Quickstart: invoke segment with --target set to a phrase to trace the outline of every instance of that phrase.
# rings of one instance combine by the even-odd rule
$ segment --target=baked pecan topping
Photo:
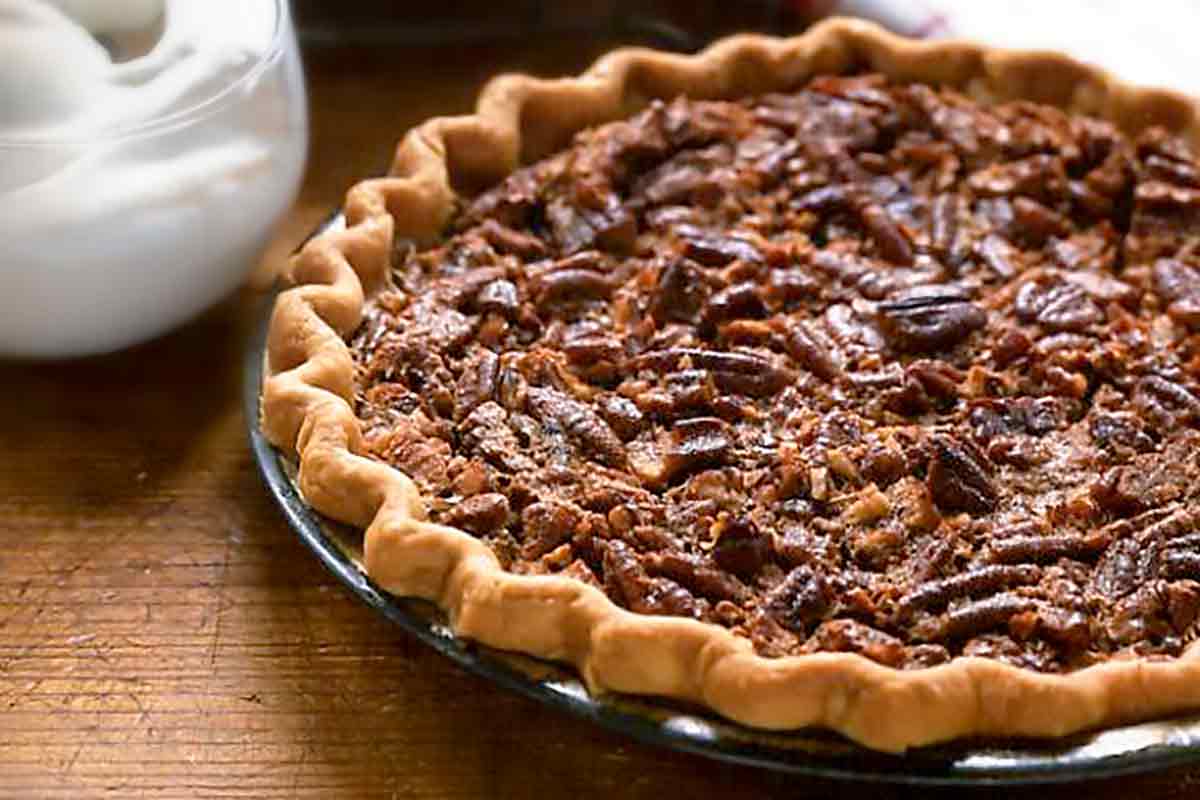
[[[952,91],[861,75],[819,78],[796,91],[730,102],[679,99],[577,135],[569,148],[515,172],[465,205],[442,241],[424,249],[396,248],[390,285],[371,301],[351,346],[358,366],[356,404],[369,454],[408,473],[422,490],[431,520],[458,527],[490,544],[506,568],[520,573],[561,575],[593,584],[630,611],[697,618],[747,637],[764,656],[849,651],[897,668],[922,668],[965,653],[1057,673],[1129,653],[1173,657],[1200,634],[1200,168],[1185,142],[1152,128],[1132,140],[1107,123],[1024,102],[984,107]]]

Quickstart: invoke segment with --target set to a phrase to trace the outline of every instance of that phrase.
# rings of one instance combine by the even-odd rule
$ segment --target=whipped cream
[[[112,88],[103,78],[113,66],[107,52],[89,33],[49,4],[24,0],[0,0],[0,130],[6,138],[49,136],[78,124],[86,135],[84,117],[89,110],[105,109]]]
[[[64,12],[84,28],[92,33],[107,34],[130,31],[137,31],[150,27],[164,14],[164,0],[48,0],[51,4]]]
[[[306,149],[306,119],[299,62],[289,28],[280,48],[275,26],[287,3],[267,0],[0,0],[0,301],[0,355],[66,356],[116,349],[157,334],[189,318],[233,288],[253,266],[273,224],[295,197]],[[130,60],[115,60],[102,42],[127,34],[161,29],[150,50]]]

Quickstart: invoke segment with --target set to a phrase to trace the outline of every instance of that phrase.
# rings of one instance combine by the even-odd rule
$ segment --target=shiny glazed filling
[[[746,637],[763,656],[846,650],[905,669],[975,654],[1046,672],[1068,671],[1114,657],[1177,655],[1195,636],[1200,603],[1200,195],[1200,167],[1183,142],[1153,128],[1132,139],[1101,121],[1024,101],[984,107],[954,92],[867,76],[818,78],[799,91],[728,102],[676,100],[578,135],[568,149],[528,167],[464,204],[451,229],[435,247],[397,249],[391,287],[373,299],[351,345],[358,366],[356,407],[370,454],[410,474],[426,498],[430,518],[480,536],[512,573],[564,575],[593,584],[630,611],[700,618]]]

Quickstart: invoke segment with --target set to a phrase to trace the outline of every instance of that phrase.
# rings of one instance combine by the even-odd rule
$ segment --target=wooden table
[[[368,610],[331,578],[291,533],[265,493],[248,451],[239,395],[243,348],[261,301],[245,290],[177,334],[124,354],[77,363],[0,366],[0,798],[167,797],[323,798],[592,797],[923,797],[954,794],[901,788],[856,787],[735,768],[638,744],[520,698],[464,673]],[[321,51],[308,56],[313,113],[312,162],[300,200],[283,226],[267,260],[281,258],[338,202],[345,186],[385,165],[396,133],[429,115],[466,109],[484,76],[515,65],[551,73],[577,70],[599,47],[567,42],[534,50],[476,48],[469,53]],[[1200,797],[1200,769],[1020,796]]]

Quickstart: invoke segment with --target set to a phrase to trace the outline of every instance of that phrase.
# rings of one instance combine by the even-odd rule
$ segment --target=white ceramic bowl
[[[307,114],[299,53],[286,0],[208,0],[185,7],[203,27],[207,10],[238,14],[250,9],[242,35],[265,37],[235,69],[209,69],[186,43],[162,55],[174,70],[195,69],[204,78],[160,86],[148,81],[139,90],[170,92],[186,84],[184,96],[153,98],[169,112],[100,134],[29,139],[0,130],[0,357],[60,358],[109,352],[155,337],[199,314],[237,286],[253,268],[276,223],[294,200],[302,175],[307,145]],[[206,34],[227,37],[227,20],[213,20]]]

